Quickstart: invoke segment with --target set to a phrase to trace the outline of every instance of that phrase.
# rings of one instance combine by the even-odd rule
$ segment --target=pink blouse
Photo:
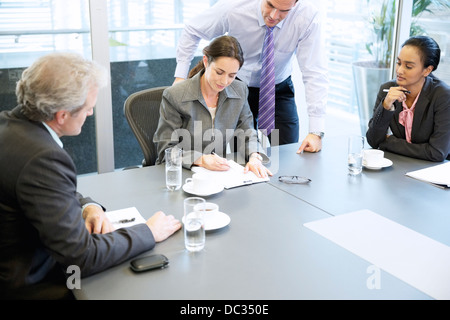
[[[406,141],[411,144],[411,134],[413,121],[415,106],[418,99],[420,95],[420,91],[410,108],[408,108],[405,102],[402,103],[403,109],[404,110],[400,112],[399,117],[399,123],[403,125],[405,128]]]

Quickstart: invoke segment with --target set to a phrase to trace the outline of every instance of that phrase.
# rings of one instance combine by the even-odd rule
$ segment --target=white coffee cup
[[[192,177],[193,178],[187,178],[184,183],[192,183],[192,189],[194,193],[199,194],[207,194],[215,190],[216,190],[217,186],[215,181],[210,176],[200,173],[194,173]]]
[[[203,204],[201,204],[204,209],[205,218],[209,215],[213,215],[219,212],[219,207],[217,204],[210,202],[206,202]],[[194,209],[196,209],[195,207]]]
[[[364,165],[368,166],[373,167],[381,166],[383,162],[384,157],[384,153],[382,150],[372,149],[367,149],[369,150],[364,150],[363,155],[363,159]]]
[[[206,202],[204,206],[206,215],[210,214],[214,214],[218,212],[219,210],[219,206],[217,204],[210,202]]]
[[[205,229],[208,230],[210,226],[215,224],[214,223],[215,219],[217,219],[217,214],[219,211],[219,207],[217,204],[210,202],[206,202],[203,204],[201,204],[204,209],[204,213],[203,217],[205,225]],[[197,209],[197,205],[196,207],[193,209]]]

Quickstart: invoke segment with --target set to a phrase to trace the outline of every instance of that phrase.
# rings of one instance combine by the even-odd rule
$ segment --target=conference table
[[[298,145],[293,144],[280,147],[275,150],[275,158],[277,170],[277,176],[284,175],[294,175],[303,176],[312,180],[307,186],[291,185],[280,182],[276,179],[271,179],[270,184],[332,215],[337,215],[361,209],[369,209],[383,216],[445,244],[450,246],[450,190],[444,190],[430,184],[408,177],[405,173],[441,164],[427,161],[410,158],[385,151],[385,157],[393,162],[392,166],[378,170],[363,169],[362,175],[354,176],[347,175],[347,136],[341,136],[336,138],[324,139],[324,148],[318,153],[304,153],[300,155],[295,155]],[[366,150],[371,148],[366,144]]]
[[[184,247],[183,230],[179,231],[150,251],[139,255],[164,254],[169,260],[169,267],[136,274],[130,269],[128,261],[94,275],[81,279],[81,289],[73,290],[77,299],[220,300],[375,299],[433,299],[430,296],[381,269],[381,287],[375,288],[368,286],[369,271],[372,264],[304,226],[306,223],[335,216],[362,209],[367,209],[450,246],[449,191],[405,176],[406,172],[430,166],[435,164],[386,152],[385,157],[393,161],[393,166],[379,170],[364,170],[358,177],[349,176],[347,169],[347,136],[323,139],[323,148],[321,152],[296,154],[299,144],[278,146],[267,149],[272,161],[268,165],[274,174],[270,181],[226,190],[204,198],[218,204],[220,211],[229,215],[232,221],[222,229],[207,231],[205,250],[198,252],[188,252]],[[191,195],[181,189],[171,192],[165,188],[165,169],[162,165],[78,177],[78,190],[101,203],[111,211],[135,206],[145,219],[160,210],[181,220],[183,213],[183,200]],[[297,175],[312,179],[309,184],[286,184],[277,180],[280,175]],[[183,168],[183,181],[192,175],[192,171]]]

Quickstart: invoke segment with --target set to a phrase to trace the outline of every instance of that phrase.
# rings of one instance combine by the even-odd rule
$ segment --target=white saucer
[[[215,194],[220,192],[223,191],[224,187],[223,185],[216,185],[218,186],[214,189],[210,190],[210,192],[206,193],[198,193],[194,192],[192,182],[188,182],[183,185],[183,190],[188,193],[191,194],[199,196],[207,196]]]
[[[231,219],[228,215],[222,212],[218,212],[214,213],[211,213],[205,214],[205,230],[208,231],[214,230],[222,228],[226,226],[230,223]],[[184,224],[184,216],[182,220]]]
[[[365,161],[363,161],[363,165],[366,169],[375,170],[379,170],[383,168],[392,166],[393,162],[390,160],[386,158],[383,158],[382,162],[378,164],[375,166],[370,166],[366,164],[365,165]]]

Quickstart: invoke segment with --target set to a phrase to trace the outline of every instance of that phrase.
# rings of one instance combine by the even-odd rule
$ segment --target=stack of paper
[[[427,168],[406,173],[407,176],[429,183],[442,188],[450,188],[450,161],[442,164],[433,166]]]
[[[228,162],[230,169],[226,171],[213,171],[206,169],[202,167],[192,167],[192,171],[206,174],[219,183],[223,184],[224,188],[227,189],[262,182],[269,181],[269,177],[264,178],[260,178],[250,171],[244,174],[244,167],[232,160],[228,160]]]

